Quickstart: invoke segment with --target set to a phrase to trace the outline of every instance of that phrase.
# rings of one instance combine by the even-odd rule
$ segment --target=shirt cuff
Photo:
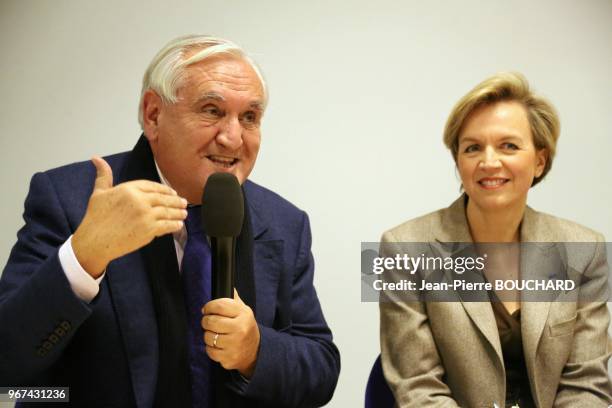
[[[95,298],[99,291],[99,285],[105,274],[105,270],[97,279],[95,279],[85,271],[78,261],[74,253],[71,242],[72,234],[65,243],[59,248],[59,257],[60,263],[72,289],[76,296],[83,301],[89,303]]]

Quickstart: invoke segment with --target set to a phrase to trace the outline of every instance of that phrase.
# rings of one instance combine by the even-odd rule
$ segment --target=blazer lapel
[[[247,199],[248,206],[252,229],[252,234],[255,241],[261,238],[263,234],[267,231],[269,222],[264,217],[258,206],[259,203],[252,193],[253,184],[248,180],[244,184],[244,192]]]
[[[165,268],[174,255],[174,269],[163,274],[174,273],[178,276],[178,268],[171,237],[167,236],[156,239],[152,243],[138,251],[133,252],[110,263],[107,269],[106,277],[108,281],[112,300],[122,335],[137,406],[142,407],[152,406],[154,402],[159,361],[158,329],[147,269],[156,265],[160,268]],[[115,184],[132,180],[145,179],[159,181],[150,149],[147,141],[142,135],[134,149],[130,154],[124,167],[120,172]],[[155,244],[155,250],[147,249]]]
[[[245,218],[237,250],[238,266],[236,272],[236,289],[244,303],[251,307],[257,318],[257,312],[256,308],[257,302],[257,295],[256,291],[257,281],[254,277],[256,264],[255,259],[255,250],[257,246],[258,239],[267,230],[267,223],[262,219],[260,214],[253,199],[248,192],[250,189],[250,182],[246,181],[243,186],[243,191],[245,203]],[[241,263],[248,263],[248,265],[241,265]],[[240,253],[241,250],[246,253]]]
[[[284,299],[285,293],[278,290],[284,275],[282,271],[283,265],[279,260],[283,260],[284,241],[280,239],[272,239],[269,232],[270,220],[265,217],[265,212],[259,208],[260,203],[257,199],[256,193],[251,182],[247,180],[244,185],[244,189],[247,200],[251,222],[253,237],[254,277],[254,285],[257,295],[255,304],[249,304],[253,310],[258,322],[271,327],[283,327],[290,322],[290,317],[285,315],[285,310],[278,310],[277,304],[290,304],[290,299]]]
[[[452,256],[471,247],[472,240],[465,212],[465,206],[466,196],[462,194],[450,207],[445,210],[442,218],[442,222],[438,225],[434,226],[434,237],[438,241],[436,252],[440,252],[440,248],[438,245],[452,245],[442,256]],[[498,331],[493,311],[490,302],[486,301],[475,301],[469,298],[469,294],[458,291],[458,294],[463,307],[476,327],[480,330],[495,352],[500,361],[503,365],[503,358]]]
[[[139,252],[135,252],[110,263],[107,269],[106,277],[108,281],[112,299],[122,336],[132,382],[136,404],[140,407],[148,407],[153,405],[157,378],[158,358],[158,348],[157,325],[152,297],[143,258]]]
[[[555,273],[558,271],[551,269],[553,258],[557,252],[553,234],[548,226],[537,212],[527,206],[521,225],[521,249],[520,270],[522,279],[551,279],[550,273]],[[536,356],[541,338],[550,313],[553,299],[547,299],[545,294],[531,294],[526,292],[521,301],[521,330],[526,366],[535,391],[534,396],[541,395],[536,388],[540,382]]]

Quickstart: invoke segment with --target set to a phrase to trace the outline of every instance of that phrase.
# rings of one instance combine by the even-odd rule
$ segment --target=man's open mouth
[[[212,155],[208,156],[205,156],[216,165],[227,168],[231,167],[238,162],[237,158],[228,157],[224,156],[219,156]]]

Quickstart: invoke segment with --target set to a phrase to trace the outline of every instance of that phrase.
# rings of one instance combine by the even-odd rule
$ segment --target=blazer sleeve
[[[0,385],[26,385],[30,379],[34,378],[57,361],[78,327],[91,313],[90,307],[75,295],[63,271],[58,256],[59,247],[68,239],[72,231],[50,179],[46,173],[38,173],[32,178],[28,195],[25,202],[24,217],[25,225],[17,234],[18,241],[13,248],[0,280],[0,370]]]
[[[295,264],[288,267],[293,271],[288,276],[291,281],[291,290],[288,299],[278,299],[282,306],[290,311],[290,321],[286,326],[279,329],[259,325],[260,335],[260,343],[255,371],[251,379],[238,392],[245,397],[254,399],[271,406],[288,407],[314,407],[324,405],[331,399],[338,379],[340,367],[340,355],[332,340],[332,334],[324,319],[320,304],[313,284],[314,262],[311,250],[311,233],[307,215],[302,212],[300,242]]]
[[[423,302],[394,298],[389,294],[383,292],[380,302],[380,325],[381,359],[385,377],[394,395],[397,406],[403,408],[432,407],[458,407],[457,403],[452,397],[450,390],[443,380],[445,372],[429,324],[426,306]],[[390,231],[382,235],[380,256],[396,256],[386,253],[393,247],[392,243],[397,241]]]
[[[606,302],[609,297],[609,270],[606,257],[606,248],[603,236],[598,235],[593,257],[583,275],[578,304],[571,352],[562,372],[556,397],[554,407],[575,407],[579,406],[606,407],[612,404],[612,387],[607,365],[611,354],[608,330],[610,322],[610,316]]]

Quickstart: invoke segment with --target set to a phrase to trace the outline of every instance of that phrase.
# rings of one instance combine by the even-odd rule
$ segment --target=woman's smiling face
[[[534,144],[530,125],[525,108],[518,101],[500,101],[495,103],[482,106],[473,111],[466,120],[460,134],[457,158],[457,165],[465,192],[478,210],[486,212],[510,209],[518,205],[525,205],[528,192],[535,178],[542,174],[546,161],[546,149],[536,150]]]

